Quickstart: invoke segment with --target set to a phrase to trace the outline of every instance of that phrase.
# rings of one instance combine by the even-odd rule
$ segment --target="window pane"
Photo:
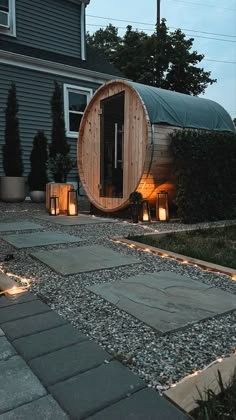
[[[69,110],[75,111],[84,112],[85,109],[87,104],[87,96],[82,94],[73,92],[69,92]]]
[[[82,115],[81,114],[69,113],[70,132],[78,132],[80,124],[82,117]]]
[[[9,1],[7,0],[0,0],[0,11],[8,12],[9,10]]]

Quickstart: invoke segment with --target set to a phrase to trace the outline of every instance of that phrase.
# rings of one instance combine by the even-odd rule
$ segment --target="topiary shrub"
[[[6,108],[5,111],[5,143],[3,146],[3,164],[5,175],[11,177],[21,177],[23,173],[23,168],[22,155],[20,143],[19,122],[17,115],[18,111],[18,105],[16,93],[16,88],[15,83],[12,83],[10,88],[9,88]]]
[[[39,131],[34,138],[32,150],[30,158],[31,166],[31,170],[28,176],[28,182],[30,191],[46,191],[46,183],[48,182],[47,169],[48,154],[47,145],[47,139],[43,131]]]
[[[70,157],[70,147],[67,142],[65,127],[63,106],[62,91],[60,86],[56,81],[54,85],[54,90],[51,101],[52,123],[52,139],[51,143],[49,147],[49,157],[48,168],[55,182],[66,182],[68,174],[75,164],[73,160]]]
[[[236,218],[236,134],[227,132],[214,132],[199,130],[180,130],[170,135],[171,139],[171,148],[173,155],[173,168],[176,181],[176,200],[178,215],[184,223],[191,223],[215,220]]]

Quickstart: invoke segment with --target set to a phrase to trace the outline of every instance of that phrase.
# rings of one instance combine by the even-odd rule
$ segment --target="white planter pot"
[[[30,197],[33,202],[40,203],[46,202],[46,192],[44,191],[37,190],[33,191],[30,191]]]
[[[25,178],[23,177],[14,177],[2,176],[1,179],[1,200],[5,202],[23,202],[25,199],[26,194],[25,191]]]

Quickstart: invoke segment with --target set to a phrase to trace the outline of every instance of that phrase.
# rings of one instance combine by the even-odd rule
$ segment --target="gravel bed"
[[[111,238],[115,236],[124,236],[150,232],[150,228],[161,232],[179,229],[184,230],[196,227],[208,227],[222,224],[222,221],[213,224],[183,225],[176,223],[154,223],[150,225],[134,225],[130,223],[123,223],[119,219],[115,224],[107,223],[77,226],[63,226],[41,220],[37,217],[44,213],[43,207],[38,205],[33,207],[26,203],[16,206],[11,204],[11,213],[6,213],[7,206],[0,204],[1,220],[14,216],[18,220],[22,219],[37,222],[45,228],[55,231],[70,233],[83,239],[81,243],[71,244],[65,244],[17,250],[4,241],[0,239],[0,258],[8,254],[13,254],[14,259],[1,264],[1,269],[32,281],[31,290],[37,294],[61,315],[98,343],[116,358],[121,361],[142,378],[151,386],[159,390],[165,389],[175,382],[196,370],[201,369],[216,359],[228,355],[233,352],[236,346],[236,312],[193,324],[184,329],[163,335],[159,335],[155,330],[87,290],[86,286],[107,282],[114,282],[124,278],[142,273],[166,270],[189,276],[194,279],[229,292],[236,295],[236,283],[227,276],[204,271],[194,266],[179,263],[171,259],[163,258],[113,242]],[[93,244],[100,244],[125,255],[133,256],[141,260],[141,264],[137,264],[64,277],[52,271],[44,265],[30,257],[29,253],[36,250],[65,248]]]

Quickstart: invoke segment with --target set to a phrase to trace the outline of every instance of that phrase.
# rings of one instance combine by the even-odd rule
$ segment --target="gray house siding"
[[[81,57],[81,41],[80,20],[81,6],[70,1],[66,0],[42,0],[38,1],[26,0],[16,0],[16,38],[12,38],[12,42],[14,42],[41,49],[77,57]]]
[[[18,113],[20,128],[20,135],[24,161],[24,175],[27,176],[30,169],[30,156],[33,138],[38,130],[43,130],[48,138],[48,144],[51,140],[51,130],[52,124],[50,102],[54,87],[54,80],[62,84],[65,83],[74,85],[80,87],[87,87],[96,90],[99,85],[98,84],[75,79],[68,78],[21,68],[8,65],[1,65],[0,68],[0,175],[4,175],[3,171],[2,156],[2,145],[4,141],[4,136],[5,118],[4,113],[9,87],[12,81],[16,83],[17,94],[17,98],[19,106],[19,113]],[[77,139],[72,138],[68,138],[68,142],[71,147],[71,157],[76,160]],[[73,170],[70,174],[69,180],[77,180],[77,170]]]

